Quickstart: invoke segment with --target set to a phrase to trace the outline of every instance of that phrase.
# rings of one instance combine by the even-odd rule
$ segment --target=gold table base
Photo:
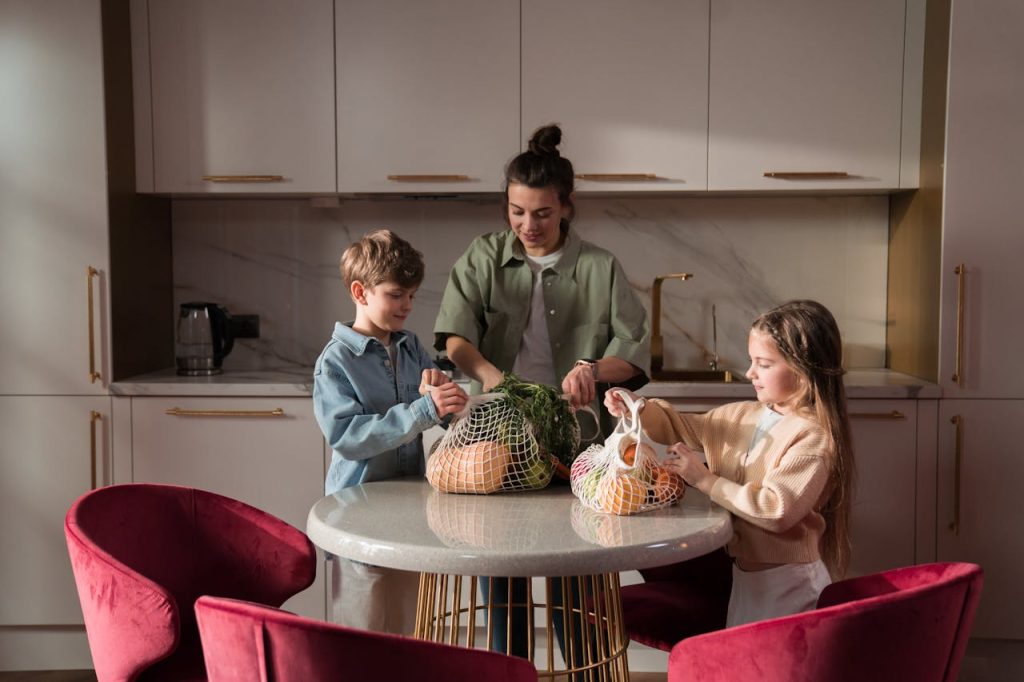
[[[539,678],[595,682],[629,682],[626,649],[629,641],[625,634],[622,616],[619,575],[614,573],[581,576],[545,578],[545,599],[541,603],[534,600],[532,579],[526,577],[526,598],[522,603],[510,598],[514,591],[510,583],[506,592],[511,603],[494,601],[494,584],[510,578],[483,578],[431,573],[421,573],[415,632],[417,638],[471,648],[494,649],[496,612],[507,614],[506,633],[511,637],[513,611],[525,610],[529,659],[537,666]],[[546,661],[536,661],[535,625],[542,622],[546,648]],[[562,616],[563,661],[556,661],[556,613]],[[478,583],[481,579],[490,582],[489,603],[478,600]],[[553,585],[561,583],[561,603],[552,603]],[[573,584],[578,585],[579,603],[573,606]],[[477,637],[477,626],[483,627],[487,635]]]

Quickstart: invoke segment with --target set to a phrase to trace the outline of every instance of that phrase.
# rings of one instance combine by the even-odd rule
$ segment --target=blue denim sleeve
[[[344,374],[327,367],[322,367],[314,376],[313,396],[315,417],[329,446],[342,457],[349,460],[363,460],[396,448],[418,437],[421,432],[439,421],[430,395],[421,397],[410,403],[398,403],[383,413],[367,413],[349,380]]]

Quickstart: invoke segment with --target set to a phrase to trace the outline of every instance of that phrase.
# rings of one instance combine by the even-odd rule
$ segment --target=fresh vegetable
[[[637,449],[648,458],[652,459],[656,457],[654,450],[649,445],[632,442],[624,448],[622,455],[623,462],[628,466],[634,466],[636,461]]]
[[[662,467],[656,467],[655,480],[653,488],[654,499],[656,503],[674,503],[681,499],[685,492],[685,484],[681,476]]]
[[[620,515],[626,515],[634,513],[640,509],[645,502],[647,494],[647,486],[632,476],[622,474],[614,476],[605,476],[599,483],[597,489],[597,498],[603,511]]]
[[[500,489],[511,459],[510,451],[503,444],[492,441],[481,441],[459,448],[438,448],[427,462],[427,478],[429,483],[440,492],[456,493],[491,493]]]
[[[504,393],[518,410],[525,416],[527,422],[532,428],[542,453],[554,455],[558,460],[567,466],[571,465],[577,454],[578,440],[575,417],[569,405],[555,388],[540,384],[522,381],[513,373],[505,373],[502,382],[494,387],[493,391]]]

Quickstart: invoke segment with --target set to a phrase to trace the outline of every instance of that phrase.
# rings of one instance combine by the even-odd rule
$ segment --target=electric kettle
[[[177,374],[189,376],[206,376],[220,373],[223,358],[230,353],[234,342],[230,322],[230,316],[227,310],[213,303],[199,302],[181,303],[177,327],[176,356]]]

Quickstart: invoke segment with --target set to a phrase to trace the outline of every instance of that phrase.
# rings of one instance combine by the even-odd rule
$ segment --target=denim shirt
[[[420,396],[418,392],[423,369],[436,367],[414,333],[401,331],[391,333],[391,343],[395,346],[397,362],[397,390],[394,370],[386,349],[376,338],[368,337],[353,330],[350,323],[336,323],[332,337],[315,363],[313,393],[315,417],[333,453],[325,482],[325,494],[330,494],[359,483],[424,473],[424,462],[421,432],[440,422],[431,395]]]

